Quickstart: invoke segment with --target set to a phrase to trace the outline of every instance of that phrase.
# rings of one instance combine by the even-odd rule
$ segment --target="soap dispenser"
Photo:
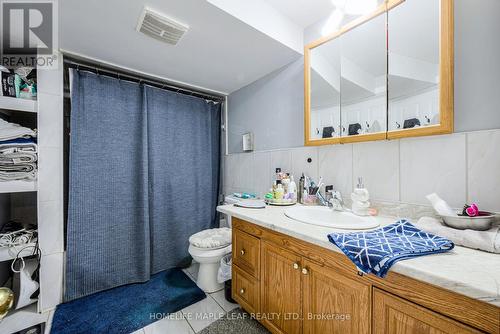
[[[356,187],[351,195],[352,203],[352,212],[357,215],[362,216],[368,216],[369,214],[370,203],[369,200],[369,192],[364,186],[362,177],[358,177],[358,183]]]

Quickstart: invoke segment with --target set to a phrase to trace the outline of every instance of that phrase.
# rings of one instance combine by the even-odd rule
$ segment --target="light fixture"
[[[368,13],[376,9],[377,5],[377,0],[332,0],[332,3],[338,8],[342,8],[346,14],[353,15],[363,15]]]
[[[376,9],[377,5],[377,0],[331,0],[335,7],[335,9],[330,15],[322,29],[322,35],[325,36],[340,28],[341,23],[344,18],[346,14],[351,15],[363,15],[368,13]]]
[[[335,31],[339,29],[342,21],[345,15],[343,10],[338,8],[331,13],[331,14],[327,20],[321,31],[322,35],[322,36],[326,36]]]

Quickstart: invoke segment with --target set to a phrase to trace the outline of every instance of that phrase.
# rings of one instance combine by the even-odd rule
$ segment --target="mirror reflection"
[[[386,32],[385,25],[386,19],[385,15],[381,15],[343,34],[340,38],[342,51],[341,58],[341,112],[342,136],[350,136],[373,133],[386,132],[387,100],[386,90],[387,76],[387,63]]]
[[[310,135],[311,139],[331,138],[340,136],[340,82],[340,40],[334,39],[311,50],[310,58],[311,92]]]
[[[414,128],[424,126],[440,124],[439,103],[439,22],[440,14],[439,1],[431,0],[407,0],[400,5],[388,12],[388,34],[389,46],[388,50],[389,68],[388,84],[389,94],[389,131]]]

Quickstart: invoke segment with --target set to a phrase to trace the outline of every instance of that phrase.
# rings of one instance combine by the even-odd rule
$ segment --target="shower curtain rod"
[[[93,60],[79,59],[66,55],[64,56],[64,64],[71,68],[83,69],[98,74],[105,74],[105,75],[134,82],[143,83],[159,88],[177,92],[183,94],[190,95],[218,102],[225,102],[225,96],[206,93],[199,90],[195,90],[168,82],[169,81],[164,81],[121,68],[102,64]]]

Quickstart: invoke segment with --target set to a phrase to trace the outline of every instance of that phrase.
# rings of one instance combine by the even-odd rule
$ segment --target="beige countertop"
[[[421,281],[488,303],[495,305],[500,307],[500,255],[457,246],[449,252],[419,257],[401,261],[394,264],[390,270]],[[269,206],[264,209],[256,209],[240,208],[233,205],[224,205],[216,208],[220,212],[296,238],[338,252],[342,251],[328,240],[327,235],[333,232],[346,232],[346,231],[306,224],[293,220],[285,216],[286,207],[275,207]],[[378,217],[382,226],[395,222],[396,218]]]

